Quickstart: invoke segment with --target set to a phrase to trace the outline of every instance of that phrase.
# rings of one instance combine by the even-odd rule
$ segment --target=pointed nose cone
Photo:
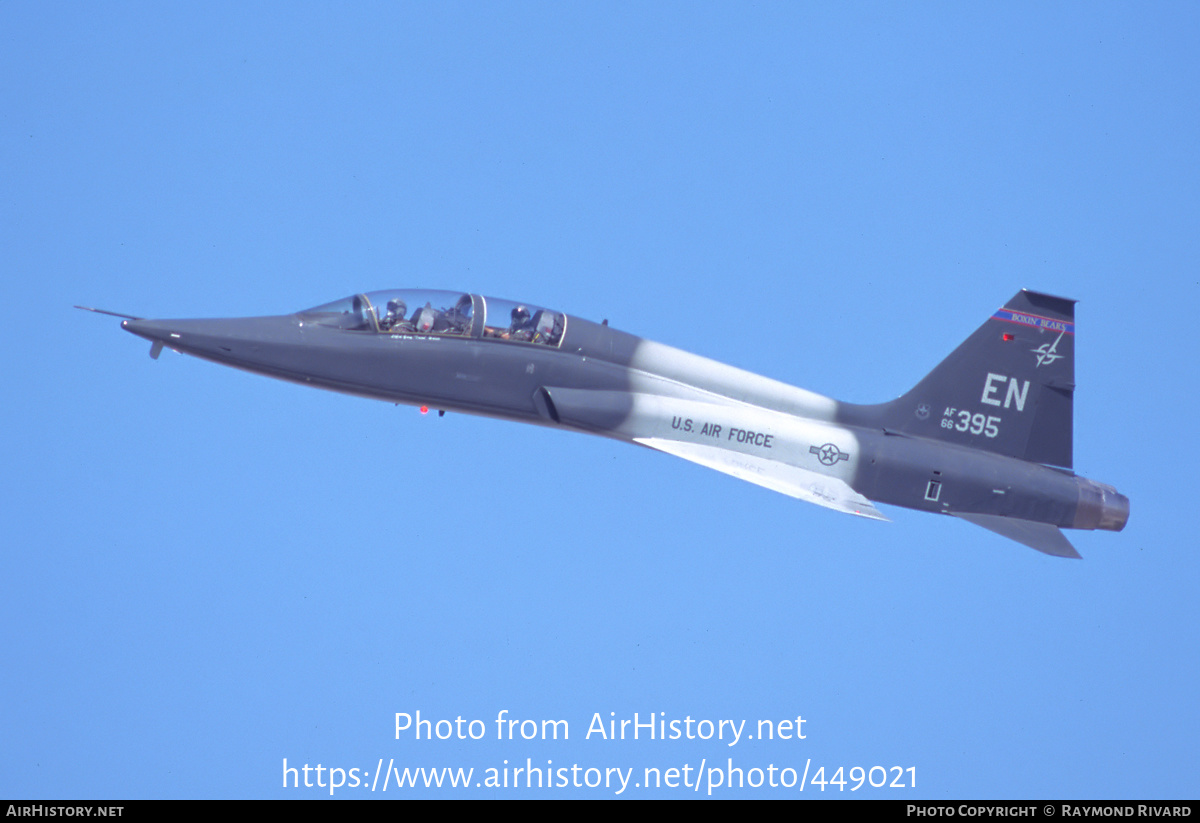
[[[156,343],[152,355],[162,346],[181,352],[230,365],[271,374],[290,373],[295,366],[293,354],[301,341],[299,320],[294,316],[164,320],[129,319],[121,323],[123,329]]]
[[[166,342],[165,338],[170,338],[169,322],[140,319],[135,320],[130,319],[122,321],[121,327],[127,331],[155,342]]]
[[[155,325],[154,321],[130,318],[122,321],[121,326],[128,331],[151,340],[153,344],[150,350],[150,357],[157,360],[164,346],[164,342],[161,338],[162,336],[157,329],[151,328]]]

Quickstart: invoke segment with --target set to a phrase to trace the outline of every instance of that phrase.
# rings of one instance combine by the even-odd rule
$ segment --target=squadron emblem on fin
[[[1047,365],[1052,364],[1065,356],[1057,353],[1056,349],[1063,336],[1064,332],[1060,332],[1058,336],[1052,344],[1043,344],[1043,345],[1031,350],[1031,352],[1037,354],[1037,366]]]

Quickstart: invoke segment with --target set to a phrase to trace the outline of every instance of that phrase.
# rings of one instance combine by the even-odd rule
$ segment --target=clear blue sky
[[[328,789],[282,789],[283,765],[368,770],[384,765],[486,769],[521,766],[635,769],[734,764],[737,768],[915,767],[916,789],[859,789],[867,797],[1196,797],[1198,790],[1197,344],[1193,331],[1200,302],[1200,13],[1195,4],[473,3],[0,4],[0,236],[10,317],[0,328],[5,376],[0,619],[0,797],[322,797]],[[158,362],[113,320],[70,309],[75,302],[150,317],[278,315],[374,288],[464,289],[558,308],[848,401],[873,402],[901,395],[1021,287],[1078,298],[1075,468],[1129,495],[1133,515],[1124,533],[1073,533],[1082,562],[1046,557],[962,522],[888,508],[891,525],[831,513],[668,457],[594,438],[461,415],[437,416],[281,383],[166,352]],[[634,717],[673,720],[804,719],[805,740],[584,740],[591,718]],[[394,739],[396,712],[487,722],[484,741]],[[495,741],[499,711],[515,719],[567,719],[569,741]],[[536,796],[611,796],[611,787],[530,790]],[[513,797],[526,790],[473,788],[434,796]],[[794,789],[742,789],[714,796],[798,796]],[[623,796],[689,796],[692,790],[631,788]],[[398,798],[389,792],[345,787],[336,796]],[[736,313],[754,320],[738,330],[720,321]]]

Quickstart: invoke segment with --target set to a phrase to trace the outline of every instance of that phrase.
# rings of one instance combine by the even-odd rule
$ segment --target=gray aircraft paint
[[[1129,502],[1112,487],[1073,475],[1074,301],[1029,291],[1019,292],[910,391],[894,401],[873,405],[848,404],[570,315],[477,295],[412,290],[364,294],[292,315],[236,319],[148,320],[123,314],[122,328],[152,341],[152,357],[166,347],[231,366],[316,387],[383,400],[573,429],[653,448],[809,502],[868,518],[885,519],[871,501],[956,516],[1051,555],[1079,557],[1060,528],[1121,530],[1128,520]]]

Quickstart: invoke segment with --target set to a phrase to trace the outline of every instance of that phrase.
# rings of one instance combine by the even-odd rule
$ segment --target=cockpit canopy
[[[528,304],[457,292],[426,290],[387,290],[360,294],[300,312],[299,316],[305,321],[349,331],[393,335],[428,335],[482,338],[559,347],[566,327],[566,315]]]

